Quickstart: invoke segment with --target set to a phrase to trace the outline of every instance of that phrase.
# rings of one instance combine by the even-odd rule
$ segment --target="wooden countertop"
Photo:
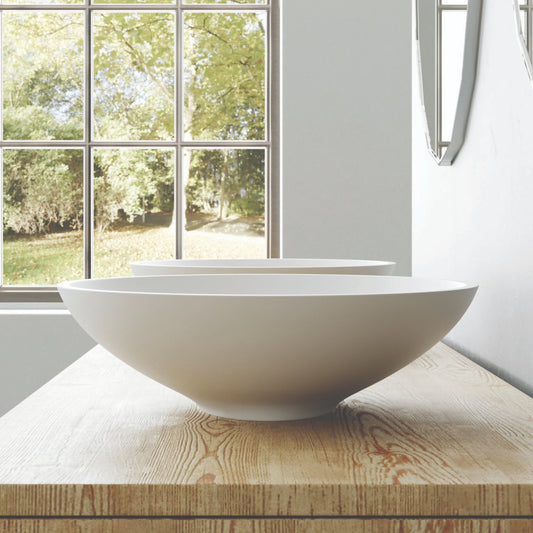
[[[332,415],[305,421],[269,423],[228,420],[202,414],[191,401],[134,371],[100,347],[96,347],[0,419],[0,517],[4,517],[4,528],[14,518],[145,517],[295,517],[420,518],[429,517],[513,517],[521,523],[533,514],[533,400],[441,343],[425,355],[387,379],[344,401]]]

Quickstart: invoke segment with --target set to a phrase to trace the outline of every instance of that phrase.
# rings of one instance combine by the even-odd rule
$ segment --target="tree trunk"
[[[224,160],[223,169],[221,177],[220,189],[219,202],[219,214],[218,219],[223,220],[226,216],[226,206],[227,202],[226,197],[226,182],[229,178],[229,157],[227,151],[224,151]]]

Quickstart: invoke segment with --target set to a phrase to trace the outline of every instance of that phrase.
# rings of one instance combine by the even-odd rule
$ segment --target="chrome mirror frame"
[[[521,10],[519,0],[510,0],[513,2],[513,6],[515,14],[515,18],[518,38],[523,58],[528,75],[531,82],[533,82],[533,66],[531,57],[530,52],[528,49],[528,39],[526,35],[524,35],[524,29],[522,25],[521,16]],[[528,23],[532,23],[530,19],[528,19]],[[533,42],[529,44],[533,47]]]
[[[482,8],[483,0],[468,0],[467,7],[465,39],[461,80],[451,138],[449,143],[442,155],[439,154],[439,147],[434,151],[429,130],[428,119],[424,102],[424,94],[420,38],[419,3],[427,0],[416,0],[416,37],[419,89],[419,93],[424,113],[426,140],[428,149],[438,165],[447,166],[452,164],[464,143],[476,79],[479,48]],[[441,0],[434,0],[439,7]]]

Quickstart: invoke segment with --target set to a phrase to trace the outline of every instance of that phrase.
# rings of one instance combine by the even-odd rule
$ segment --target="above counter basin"
[[[343,399],[391,374],[427,351],[453,327],[469,306],[477,287],[471,284],[404,277],[374,276],[257,274],[158,276],[83,280],[61,283],[58,287],[63,300],[81,326],[98,342],[116,356],[146,375],[194,400],[202,410],[224,417],[254,420],[286,420],[313,417],[329,412]]]
[[[341,259],[274,258],[270,259],[227,259],[171,260],[148,261],[134,262],[130,264],[133,274],[137,276],[188,274],[226,274],[249,273],[331,274],[389,275],[393,273],[395,263],[387,261],[361,260]]]

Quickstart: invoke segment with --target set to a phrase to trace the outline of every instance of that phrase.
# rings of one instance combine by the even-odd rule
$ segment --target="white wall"
[[[410,53],[411,45],[410,0],[383,0],[379,2],[363,2],[351,0],[282,0],[283,36],[282,139],[283,161],[282,251],[286,257],[338,257],[394,260],[398,262],[398,273],[409,274],[411,259],[411,175],[411,96]],[[15,316],[0,314],[0,415],[87,350],[92,343],[68,316]]]
[[[410,0],[386,0],[379,2],[340,0],[326,2],[315,0],[284,0],[283,15],[283,255],[287,257],[338,257],[393,260],[398,262],[397,274],[409,274],[411,267],[411,167],[410,124],[411,120],[410,51],[411,11]]]
[[[528,78],[517,39],[512,0],[488,0],[484,4],[477,83],[465,145],[452,167],[437,167],[426,151],[416,78],[414,82],[413,104],[413,274],[476,281],[480,288],[471,308],[446,339],[450,344],[524,390],[533,393],[533,121],[533,86]]]
[[[52,310],[48,311],[42,310],[29,311],[0,309],[0,416],[54,376],[96,344],[75,322],[68,311]]]

